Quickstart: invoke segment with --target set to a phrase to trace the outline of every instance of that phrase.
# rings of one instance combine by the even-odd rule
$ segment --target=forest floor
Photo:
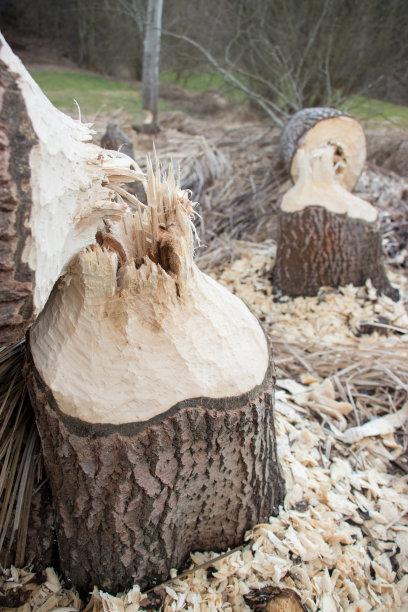
[[[378,294],[368,282],[365,287],[323,288],[317,297],[274,300],[270,278],[276,250],[276,217],[280,199],[291,184],[279,157],[279,129],[258,119],[249,109],[232,105],[214,88],[197,94],[173,85],[164,85],[161,94],[175,109],[161,113],[162,130],[156,137],[140,133],[134,117],[121,107],[114,112],[101,111],[82,120],[94,120],[96,142],[100,142],[108,121],[115,121],[133,142],[136,160],[143,169],[147,153],[153,155],[153,146],[165,169],[171,162],[180,167],[181,185],[192,190],[193,199],[198,201],[196,225],[201,242],[197,247],[197,265],[241,298],[260,319],[272,341],[277,372],[276,399],[276,430],[280,459],[287,486],[286,500],[278,515],[267,524],[254,526],[240,549],[221,557],[209,551],[192,553],[190,569],[145,595],[137,588],[117,597],[95,590],[89,602],[81,603],[75,589],[67,589],[51,568],[40,578],[28,569],[4,569],[0,588],[11,604],[3,610],[40,610],[135,611],[144,609],[213,611],[258,610],[309,610],[363,612],[371,610],[408,610],[408,435],[404,425],[408,419],[408,131],[378,122],[367,126],[368,162],[355,191],[379,208],[387,272],[392,284],[400,289],[401,299],[396,303]]]

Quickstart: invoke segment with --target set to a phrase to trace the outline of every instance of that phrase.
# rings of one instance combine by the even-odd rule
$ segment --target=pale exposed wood
[[[72,261],[31,332],[31,346],[34,362],[43,380],[52,391],[60,409],[66,414],[88,422],[115,424],[147,420],[170,409],[174,405],[188,398],[238,396],[261,384],[268,368],[269,358],[267,342],[258,322],[242,302],[200,271],[193,262],[193,241],[190,223],[191,203],[184,192],[179,190],[173,180],[163,181],[150,168],[146,188],[149,206],[142,216],[129,214],[100,237],[101,246],[96,245],[82,252]]]
[[[360,124],[354,119],[349,117],[341,116],[341,117],[326,119],[318,123],[311,129],[307,132],[293,158],[291,166],[291,176],[295,182],[298,176],[298,165],[297,158],[301,150],[312,151],[322,144],[329,144],[335,147],[335,154],[333,158],[333,163],[337,179],[343,187],[349,191],[353,189],[363,169],[366,158],[366,144],[364,131]]]
[[[311,151],[322,145],[331,144],[335,149],[335,155],[333,159],[337,178],[343,187],[349,191],[353,189],[364,167],[366,156],[366,142],[363,128],[356,119],[337,109],[316,107],[303,109],[294,115],[285,127],[281,139],[281,150],[285,165],[295,183],[298,177],[297,160],[298,151],[304,149]]]
[[[20,338],[21,332],[44,307],[52,288],[70,260],[80,249],[94,242],[96,231],[104,226],[103,218],[120,218],[128,206],[113,197],[109,174],[115,174],[112,154],[91,143],[92,132],[88,126],[72,119],[55,108],[45,96],[4,40],[0,36],[0,63],[4,74],[2,92],[2,141],[5,151],[3,157],[4,177],[11,176],[7,205],[10,209],[7,231],[8,245],[14,245],[14,266],[24,268],[24,285],[16,288],[8,300],[19,299],[23,290],[26,302],[19,307],[20,315],[15,318],[16,332]],[[118,166],[121,173],[126,165],[128,174],[122,178],[122,182],[135,180],[137,168],[133,161],[118,153]],[[15,126],[10,116],[13,106],[19,109],[19,123],[25,125],[19,142],[12,141],[19,126]],[[2,251],[7,266],[11,265],[10,257]],[[24,143],[24,156],[19,143]],[[6,340],[11,342],[12,336],[6,335]],[[132,165],[136,168],[130,178]],[[32,305],[27,302],[31,297]]]
[[[317,146],[313,149],[302,146],[298,151],[294,162],[296,166],[296,183],[282,198],[281,210],[285,212],[295,212],[312,205],[323,207],[334,213],[347,215],[352,218],[358,218],[373,223],[378,217],[378,211],[372,204],[352,194],[338,182],[334,161],[336,151],[333,145]]]

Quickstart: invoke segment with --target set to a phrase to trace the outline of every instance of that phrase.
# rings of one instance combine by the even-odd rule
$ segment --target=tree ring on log
[[[297,159],[298,151],[302,149],[310,152],[322,145],[331,145],[333,149],[333,161],[337,179],[346,190],[352,191],[364,167],[366,156],[366,141],[363,128],[356,119],[337,109],[316,107],[304,109],[295,114],[286,125],[281,135],[281,151],[285,166],[294,183],[298,177],[298,163]]]

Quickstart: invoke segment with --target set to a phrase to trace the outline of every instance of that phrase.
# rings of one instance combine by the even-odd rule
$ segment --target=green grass
[[[81,73],[62,72],[45,70],[32,72],[33,77],[54,105],[62,110],[71,114],[77,114],[76,105],[74,99],[78,102],[83,115],[93,115],[99,111],[108,112],[121,108],[136,117],[142,115],[140,89],[132,85],[98,76]]]
[[[382,123],[387,127],[395,127],[404,129],[408,129],[408,106],[396,105],[371,98],[367,98],[362,96],[357,96],[350,99],[344,107],[349,113],[355,116],[364,123]]]
[[[54,105],[73,116],[77,116],[77,110],[74,98],[78,102],[83,116],[88,120],[92,120],[96,113],[101,112],[111,113],[119,109],[126,111],[136,120],[142,120],[144,114],[141,109],[141,93],[139,87],[126,83],[91,74],[60,71],[46,70],[42,71],[34,71],[32,75]],[[388,127],[393,126],[408,130],[408,106],[400,106],[361,96],[353,96],[343,106],[349,113],[354,115],[365,124],[382,123]],[[192,92],[198,92],[210,87],[219,89],[228,100],[243,103],[245,98],[241,92],[232,92],[219,75],[204,72],[186,73],[178,80],[176,72],[167,72],[160,75],[161,82],[177,84]],[[161,100],[159,106],[160,110],[169,110],[175,107]]]
[[[228,101],[240,104],[247,102],[244,93],[227,84],[223,78],[218,74],[208,72],[182,73],[179,79],[176,72],[166,72],[160,74],[160,82],[165,83],[174,83],[187,90],[193,92],[199,92],[209,88],[213,88],[218,89],[221,93]]]

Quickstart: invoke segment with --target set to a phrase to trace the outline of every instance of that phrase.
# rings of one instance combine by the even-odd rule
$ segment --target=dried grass
[[[1,502],[0,519],[0,564],[7,565],[13,563],[18,566],[23,566],[25,561],[25,550],[32,494],[34,489],[42,479],[42,464],[38,436],[26,387],[22,374],[24,339],[14,345],[0,349],[0,461],[1,465],[0,482],[0,498]]]

